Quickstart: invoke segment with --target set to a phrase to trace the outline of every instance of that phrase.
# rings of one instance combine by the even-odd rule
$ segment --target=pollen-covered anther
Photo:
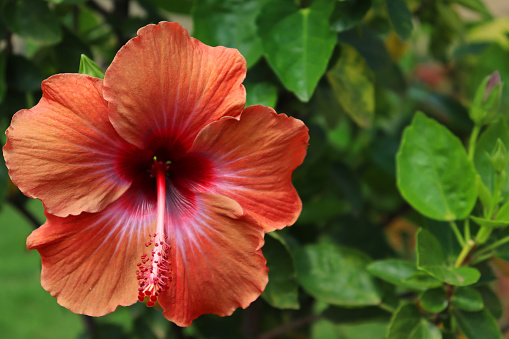
[[[171,265],[169,258],[170,247],[166,242],[166,237],[160,237],[156,232],[147,244],[155,243],[153,248],[149,254],[142,254],[141,259],[141,263],[137,263],[139,269],[135,272],[139,281],[139,293],[138,300],[141,302],[147,301],[147,306],[154,306],[159,294],[167,289],[168,285],[171,281]]]

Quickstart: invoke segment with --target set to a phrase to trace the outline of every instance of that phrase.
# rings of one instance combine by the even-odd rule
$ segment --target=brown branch
[[[275,338],[289,331],[321,319],[321,315],[312,315],[303,317],[289,323],[283,325],[265,333],[261,334],[257,339],[270,339]]]
[[[38,228],[41,224],[41,222],[29,211],[26,208],[24,201],[11,197],[7,197],[7,202],[21,213],[32,225],[34,229]]]

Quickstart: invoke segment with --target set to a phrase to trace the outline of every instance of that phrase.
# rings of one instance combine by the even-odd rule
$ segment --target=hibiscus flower
[[[245,90],[242,84],[246,71],[245,60],[237,50],[223,47],[209,47],[193,38],[177,23],[164,22],[140,28],[138,35],[121,48],[105,74],[104,80],[80,74],[61,74],[50,77],[42,83],[43,97],[36,106],[16,113],[8,130],[4,155],[11,179],[26,196],[40,199],[44,204],[47,221],[27,239],[28,249],[38,249],[42,259],[41,285],[56,298],[58,303],[76,313],[98,316],[114,311],[118,305],[130,305],[139,300],[151,306],[157,303],[164,309],[163,316],[181,326],[187,326],[200,315],[211,312],[225,317],[239,307],[245,308],[261,294],[268,282],[266,262],[261,251],[264,234],[295,222],[301,210],[301,202],[291,182],[292,171],[303,162],[308,142],[308,130],[302,122],[266,107],[254,106],[245,108]]]

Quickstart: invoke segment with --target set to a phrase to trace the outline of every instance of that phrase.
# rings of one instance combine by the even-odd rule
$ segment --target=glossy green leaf
[[[419,271],[404,280],[401,283],[416,287],[414,289],[423,290],[440,286],[444,283],[431,276],[427,273],[423,271]]]
[[[509,225],[509,221],[501,221],[488,219],[471,216],[470,218],[479,225],[492,228],[496,228],[505,227]]]
[[[395,31],[399,37],[403,40],[407,40],[411,35],[413,27],[412,20],[412,15],[407,5],[405,0],[386,0],[387,11],[392,25]]]
[[[472,288],[468,287],[461,288],[456,288],[451,298],[451,302],[457,307],[462,310],[467,311],[479,311],[483,309],[484,305],[482,297],[480,293],[476,290]]]
[[[349,0],[347,1],[343,1],[337,4],[336,5],[333,13],[331,16],[331,28],[336,31],[339,32],[347,30],[353,27],[359,23],[364,17],[371,7],[371,0]]]
[[[376,285],[374,280],[371,275],[367,272],[366,267],[370,260],[365,254],[357,250],[343,247],[338,247],[328,244],[304,246],[296,251],[294,256],[297,270],[297,278],[302,287],[310,294],[319,300],[335,305],[344,306],[358,306],[377,305],[381,300],[381,293]]]
[[[442,339],[442,334],[439,328],[425,319],[421,319],[419,323],[415,329],[409,334],[409,338],[416,339]]]
[[[417,307],[413,304],[401,304],[398,308],[394,313],[390,323],[387,329],[386,336],[387,339],[407,339],[409,334],[418,327],[421,319],[421,315]]]
[[[342,108],[356,123],[362,127],[370,127],[374,118],[375,106],[374,76],[371,70],[362,56],[358,53],[356,49],[346,44],[341,44],[341,55],[332,69],[327,72],[327,77],[334,91],[335,97]]]
[[[462,247],[458,242],[453,230],[449,223],[426,218],[424,223],[420,226],[430,232],[438,241],[443,252],[445,256],[445,265],[450,267],[454,266],[459,255],[462,249]]]
[[[303,102],[309,101],[319,80],[324,74],[336,42],[336,35],[331,31],[328,20],[333,8],[334,0],[316,0],[307,8],[298,8],[292,0],[270,0],[265,4],[258,19],[258,32],[261,38],[265,55],[270,65],[286,88],[294,93]]]
[[[501,339],[502,335],[498,326],[495,318],[486,310],[475,312],[464,311],[454,308],[453,313],[460,329],[467,339]]]
[[[502,221],[507,221],[509,224],[509,201],[506,201],[500,208],[496,214],[495,219],[495,220]]]
[[[416,113],[411,125],[404,132],[400,148],[396,157],[397,171],[397,185],[404,198],[418,211],[428,217],[438,220],[450,220],[463,219],[469,215],[477,199],[476,178],[476,173],[460,140],[451,133],[448,129],[421,113]]]
[[[432,324],[422,317],[416,305],[412,304],[401,304],[394,313],[386,333],[386,339],[406,339],[410,338],[415,339],[441,339],[441,332]]]
[[[445,289],[442,287],[430,289],[423,292],[419,297],[420,304],[422,308],[431,313],[438,313],[446,309],[448,303]]]
[[[256,63],[261,56],[263,51],[260,39],[257,34],[256,20],[264,3],[264,0],[246,0],[242,1],[234,0],[197,0],[192,11],[193,15],[194,31],[192,36],[209,45],[215,46],[219,45],[238,49],[246,59],[248,68]]]
[[[3,19],[8,28],[13,32],[17,34],[24,39],[42,44],[55,44],[60,41],[62,37],[62,33],[57,19],[50,10],[47,3],[39,0],[19,0],[17,1],[7,1],[3,10]]]
[[[277,90],[276,86],[268,82],[261,82],[259,83],[251,83],[245,85],[246,89],[246,106],[255,105],[260,105],[272,107],[275,107],[277,102]]]
[[[100,67],[92,60],[90,58],[83,54],[81,54],[81,56],[79,68],[79,73],[83,74],[87,74],[91,76],[96,77],[103,79],[104,78],[104,74]]]
[[[417,235],[417,267],[438,279],[449,284],[457,286],[466,286],[476,283],[480,277],[479,271],[474,268],[468,267],[450,268],[446,266],[446,260],[445,255],[438,240],[428,231],[424,229],[420,229]]]
[[[391,259],[372,262],[367,268],[370,273],[375,276],[397,286],[415,290],[425,290],[428,286],[424,286],[418,282],[413,283],[414,280],[406,280],[412,277],[417,273],[420,272],[416,267],[416,265],[404,260]],[[438,282],[439,286],[442,283]]]
[[[265,243],[263,247],[263,253],[267,261],[267,266],[269,269],[269,281],[262,295],[265,301],[274,307],[284,309],[299,309],[298,294],[298,287],[296,279],[296,275],[293,258],[288,247],[283,239],[277,233],[271,232],[265,238]]]
[[[495,147],[498,139],[500,139],[505,145],[509,145],[509,128],[506,122],[501,120],[490,125],[481,135],[477,144],[474,156],[474,161],[476,169],[480,176],[483,182],[492,194],[493,194],[495,186],[495,171],[490,160],[490,155]],[[502,191],[506,194],[509,193],[509,180]],[[509,172],[509,165],[506,170]]]

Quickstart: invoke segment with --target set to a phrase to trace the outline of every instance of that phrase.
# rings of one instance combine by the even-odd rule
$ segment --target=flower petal
[[[187,31],[176,23],[162,22],[157,25],[149,25],[138,30],[138,36],[130,40],[118,53],[106,73],[104,81],[104,94],[106,99],[111,104],[110,119],[114,127],[123,138],[143,149],[152,149],[161,143],[170,144],[177,143],[185,149],[189,148],[198,132],[210,122],[224,116],[238,116],[245,105],[245,90],[242,84],[246,71],[245,60],[237,50],[223,47],[210,47],[193,38],[189,37]]]
[[[51,77],[42,83],[43,97],[32,109],[19,111],[14,115],[11,125],[6,132],[7,142],[3,150],[4,155],[11,179],[25,195],[43,200],[47,212],[60,216],[99,211],[123,194],[130,186],[131,180],[116,166],[123,156],[127,155],[134,147],[120,138],[109,121],[107,111],[107,104],[102,97],[102,80],[84,75],[72,74],[62,74]]]
[[[112,312],[118,305],[127,306],[137,301],[138,294],[137,265],[143,252],[150,252],[144,245],[149,239],[148,234],[155,231],[155,202],[138,198],[138,187],[132,187],[123,196],[99,213],[84,213],[78,216],[58,217],[48,214],[46,223],[32,233],[27,240],[27,248],[39,250],[42,261],[41,285],[56,298],[59,304],[76,313],[99,316]]]
[[[181,326],[189,326],[194,319],[206,312],[224,316],[230,315],[238,307],[245,308],[261,294],[268,281],[266,262],[260,250],[263,244],[263,230],[254,218],[244,214],[240,206],[231,199],[216,195],[197,193],[196,198],[196,213],[191,217],[186,217],[183,213],[170,215],[169,232],[173,278],[169,288],[157,299],[164,310],[163,316]]]
[[[302,203],[292,183],[291,178],[293,170],[302,163],[305,156],[309,138],[307,128],[301,121],[276,112],[269,107],[257,106],[250,106],[243,111],[239,120],[231,118],[224,118],[205,127],[197,137],[191,150],[206,156],[214,163],[215,187],[210,191],[233,199],[239,203],[246,212],[254,216],[268,232],[293,224],[297,220],[302,208]]]

